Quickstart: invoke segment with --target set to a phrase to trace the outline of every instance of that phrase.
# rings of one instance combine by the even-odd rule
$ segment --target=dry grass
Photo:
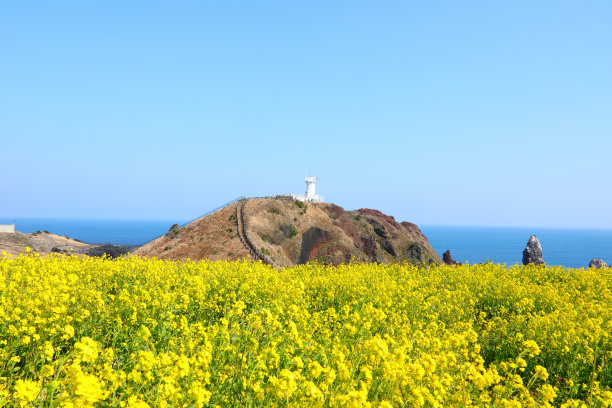
[[[411,260],[411,249],[417,244],[423,259],[417,262],[442,262],[415,224],[399,224],[391,217],[374,210],[346,211],[336,205],[328,203],[306,203],[302,206],[292,201],[269,199],[250,199],[243,204],[245,229],[254,246],[272,259],[275,265],[283,267],[305,262],[315,261],[324,263],[337,264],[353,261],[372,261],[388,263]],[[249,257],[249,252],[238,237],[235,217],[237,204],[233,204],[215,213],[182,227],[177,235],[170,237],[162,237],[147,244],[135,251],[137,255],[175,260],[193,259],[232,260]]]
[[[8,254],[15,256],[21,253],[25,253],[27,247],[41,255],[48,255],[53,247],[58,247],[63,248],[69,251],[72,248],[85,248],[91,245],[76,240],[50,233],[44,232],[29,234],[18,232],[13,233],[0,233],[0,252],[4,251]]]
[[[163,236],[140,247],[135,253],[136,255],[173,260],[183,260],[188,258],[194,260],[204,259],[217,260],[235,260],[249,257],[249,253],[238,238],[235,218],[236,204],[232,204],[204,218],[195,221],[180,229],[179,233],[173,238]]]

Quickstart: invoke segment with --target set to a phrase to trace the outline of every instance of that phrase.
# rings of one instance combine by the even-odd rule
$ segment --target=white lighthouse
[[[318,183],[318,178],[316,177],[305,177],[305,181],[307,186],[306,195],[306,201],[314,201],[317,196],[315,192],[315,185],[317,181]]]
[[[302,195],[303,194],[296,194],[292,195],[293,199],[302,201],[307,202],[324,202],[324,197],[316,194],[315,189],[315,184],[319,181],[318,177],[305,177],[305,181],[307,186],[306,193]]]

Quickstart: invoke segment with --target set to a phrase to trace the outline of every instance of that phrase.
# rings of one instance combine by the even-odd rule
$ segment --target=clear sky
[[[347,209],[370,207],[418,224],[577,227],[612,227],[612,1],[331,1],[230,1],[98,1],[14,1],[0,4],[0,217],[190,219],[240,195],[257,196],[305,191],[304,173],[320,177],[316,192]]]

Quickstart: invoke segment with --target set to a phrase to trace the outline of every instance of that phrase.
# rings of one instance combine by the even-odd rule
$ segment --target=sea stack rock
[[[542,255],[542,248],[540,243],[535,235],[532,235],[529,240],[525,249],[523,252],[523,257],[522,261],[523,265],[527,265],[531,263],[539,265],[544,263]]]
[[[447,264],[448,265],[456,265],[460,263],[454,260],[453,259],[451,255],[450,250],[447,250],[447,251],[443,253],[443,262]]]
[[[597,258],[595,258],[591,260],[589,264],[589,268],[595,268],[597,269],[604,268],[607,266],[605,262],[601,259]]]
[[[176,238],[179,234],[180,232],[180,228],[178,224],[173,224],[165,235],[166,238],[172,239]]]

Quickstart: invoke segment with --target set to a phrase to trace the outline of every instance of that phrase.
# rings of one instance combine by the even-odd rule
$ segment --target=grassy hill
[[[193,222],[180,229],[176,228],[164,236],[141,247],[134,253],[144,256],[151,256],[164,259],[222,259],[231,260],[247,257],[263,260],[276,266],[288,266],[310,262],[319,262],[329,264],[339,264],[354,261],[371,261],[385,263],[407,261],[421,264],[442,261],[416,225],[406,222],[398,223],[395,219],[376,210],[364,209],[349,211],[331,203],[308,203],[270,198],[244,200],[226,207],[208,216]]]

